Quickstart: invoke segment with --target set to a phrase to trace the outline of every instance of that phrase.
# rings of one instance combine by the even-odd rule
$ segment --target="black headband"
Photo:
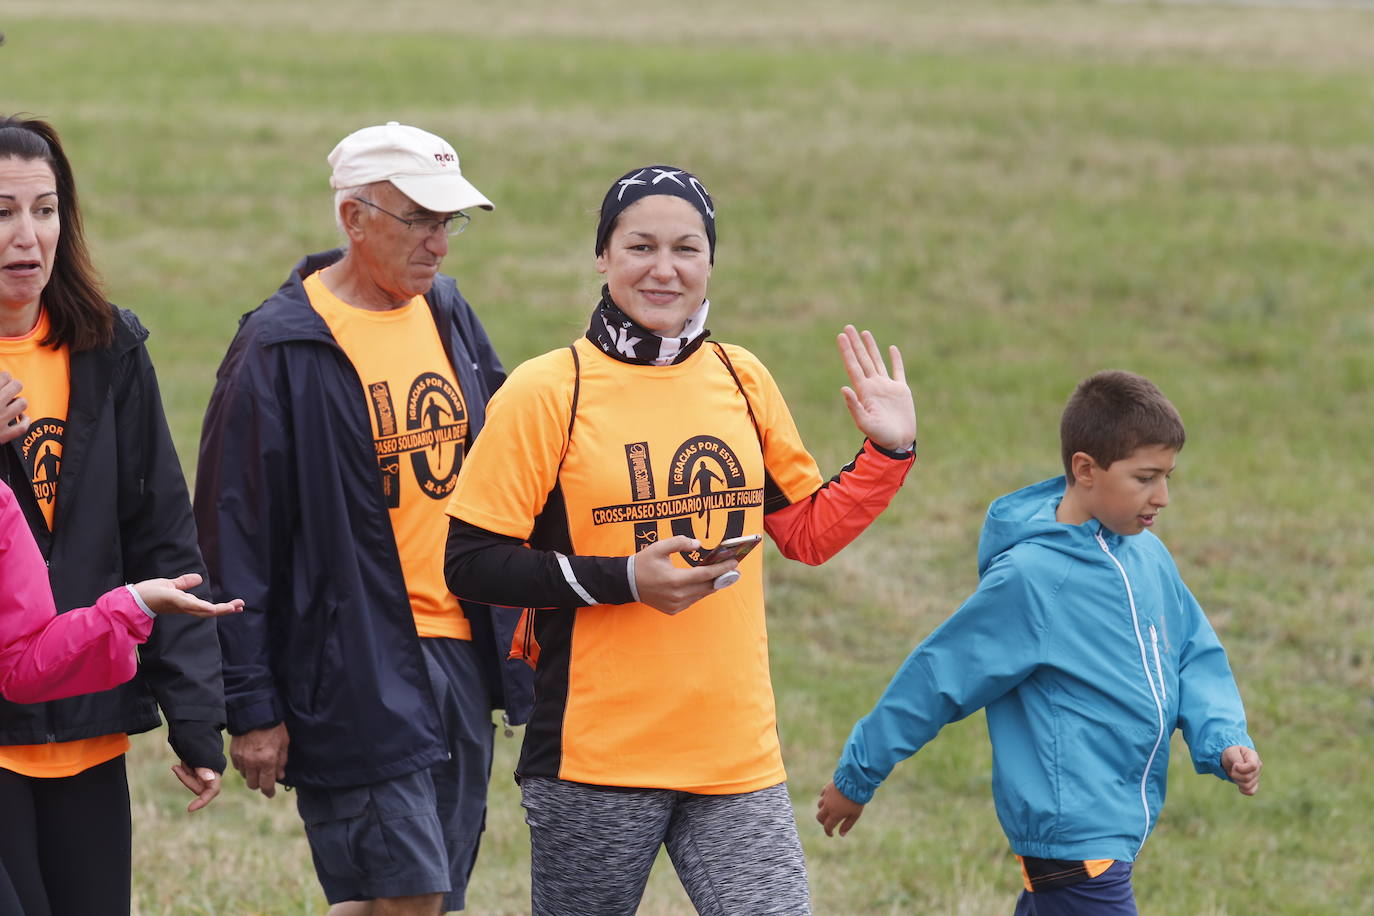
[[[691,173],[665,165],[655,165],[632,170],[613,183],[603,199],[596,239],[595,253],[599,256],[604,252],[619,215],[628,207],[642,198],[654,195],[667,195],[682,198],[694,206],[702,217],[709,245],[710,261],[714,263],[714,249],[716,241],[715,220],[715,208],[711,197],[699,180]]]

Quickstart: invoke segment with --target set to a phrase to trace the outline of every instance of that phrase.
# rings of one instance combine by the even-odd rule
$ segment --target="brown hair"
[[[17,116],[0,117],[0,157],[46,162],[53,171],[56,183],[60,228],[51,277],[41,294],[41,302],[49,317],[50,331],[40,344],[55,347],[65,343],[74,351],[103,348],[113,342],[113,312],[103,294],[85,242],[73,173],[55,129],[45,121]]]
[[[1142,376],[1120,370],[1110,370],[1097,373],[1080,382],[1065,407],[1060,422],[1061,455],[1069,485],[1073,484],[1072,457],[1077,452],[1085,453],[1104,469],[1143,446],[1157,445],[1177,450],[1184,446],[1185,429],[1177,410],[1154,384]]]

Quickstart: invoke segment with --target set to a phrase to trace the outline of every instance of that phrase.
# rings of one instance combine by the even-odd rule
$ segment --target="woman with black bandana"
[[[865,442],[854,460],[826,483],[804,446],[775,383],[758,359],[741,347],[709,341],[707,288],[716,242],[714,202],[696,177],[678,168],[653,166],[631,171],[614,183],[603,200],[595,250],[606,285],[584,338],[521,365],[489,403],[487,424],[465,462],[451,502],[446,574],[450,589],[466,599],[527,608],[521,649],[536,669],[536,703],[517,770],[531,833],[534,914],[634,913],[658,850],[665,845],[696,909],[703,914],[809,913],[805,868],[782,766],[768,666],[761,552],[717,564],[705,552],[721,540],[767,531],[784,556],[817,565],[841,550],[887,506],[914,461],[916,420],[899,353],[891,347],[891,374],[872,335],[847,326],[837,341],[850,382],[843,395]]]

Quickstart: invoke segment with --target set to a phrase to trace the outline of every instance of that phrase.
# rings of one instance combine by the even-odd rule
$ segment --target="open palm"
[[[874,443],[892,451],[904,450],[913,446],[916,437],[917,423],[912,393],[906,381],[901,354],[896,346],[889,346],[891,374],[872,334],[866,330],[861,334],[851,325],[846,325],[837,342],[851,384],[842,388],[845,401],[857,427]]]

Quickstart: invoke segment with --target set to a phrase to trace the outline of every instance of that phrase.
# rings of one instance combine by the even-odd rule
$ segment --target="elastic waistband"
[[[1116,860],[1112,859],[1084,860],[1062,860],[1016,855],[1022,870],[1024,888],[1029,892],[1039,892],[1074,885],[1098,876],[1108,870]]]

